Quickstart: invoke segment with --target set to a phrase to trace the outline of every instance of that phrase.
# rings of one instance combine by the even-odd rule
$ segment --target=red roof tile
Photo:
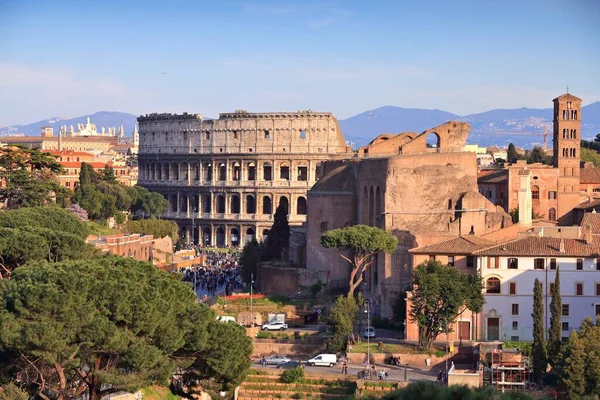
[[[475,251],[487,248],[494,245],[494,242],[475,236],[460,236],[456,238],[425,246],[414,248],[408,251],[414,254],[470,254]]]

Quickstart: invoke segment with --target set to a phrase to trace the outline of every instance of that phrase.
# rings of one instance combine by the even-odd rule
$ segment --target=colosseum
[[[140,138],[139,159],[139,184],[148,189],[162,194],[169,202],[169,209],[162,217],[178,222],[182,238],[193,243],[207,245],[239,245],[255,237],[263,239],[271,225],[276,206],[281,204],[287,210],[290,225],[300,225],[306,221],[307,207],[306,193],[320,177],[320,163],[325,160],[350,158],[353,154],[351,147],[347,146],[336,118],[330,113],[308,111],[269,113],[255,113],[239,110],[233,113],[221,113],[218,119],[205,119],[199,114],[149,114],[138,117]]]

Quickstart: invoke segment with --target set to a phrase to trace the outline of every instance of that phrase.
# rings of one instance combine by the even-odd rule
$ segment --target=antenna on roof
[[[569,92],[569,87],[567,84],[567,90],[566,91],[568,95]]]

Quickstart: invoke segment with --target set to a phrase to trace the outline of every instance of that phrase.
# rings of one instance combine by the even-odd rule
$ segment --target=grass
[[[85,224],[87,227],[90,234],[96,236],[100,237],[101,236],[106,236],[121,233],[118,230],[110,228],[107,226],[99,224],[93,221],[86,221]]]
[[[265,331],[259,331],[256,336],[257,339],[272,339],[297,340],[301,340],[310,336],[316,335],[319,332],[306,332],[302,334],[294,332],[292,333],[283,332]]]
[[[445,354],[443,348],[438,348],[434,347],[433,351],[429,352],[425,352],[417,350],[416,345],[408,344],[383,344],[382,348],[379,347],[376,339],[375,340],[371,340],[369,349],[371,354],[381,353],[404,354],[430,354],[438,356],[442,356]],[[367,341],[362,341],[361,343],[355,344],[349,352],[352,353],[367,353],[368,344]]]
[[[169,389],[165,387],[156,386],[153,386],[142,389],[143,397],[146,400],[178,400],[178,396],[174,395]]]

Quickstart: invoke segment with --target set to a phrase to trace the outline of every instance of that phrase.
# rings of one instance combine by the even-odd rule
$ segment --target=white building
[[[600,214],[587,214],[582,222],[583,234],[581,239],[569,239],[548,237],[530,236],[474,252],[484,284],[484,295],[485,301],[482,318],[482,339],[506,341],[511,340],[533,341],[533,294],[534,282],[536,278],[542,283],[543,297],[545,308],[545,329],[547,333],[550,323],[550,313],[551,291],[555,278],[557,267],[560,271],[560,285],[563,308],[562,319],[563,337],[567,338],[573,329],[578,329],[585,318],[590,317],[595,320],[600,314],[600,235]]]

